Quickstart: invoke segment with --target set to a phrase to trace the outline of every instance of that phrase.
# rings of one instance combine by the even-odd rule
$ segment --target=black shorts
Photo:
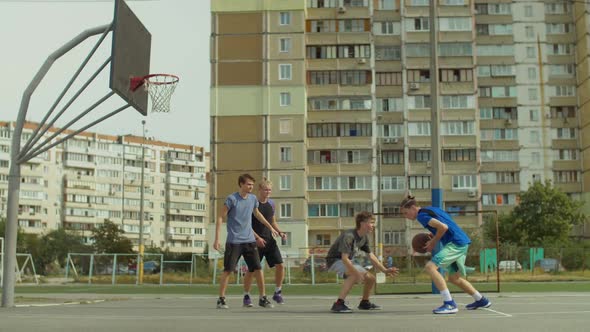
[[[250,243],[246,243],[236,244],[226,243],[225,247],[224,260],[224,271],[233,271],[235,270],[240,257],[243,256],[245,262],[246,262],[249,272],[253,272],[261,269],[260,259],[257,246],[255,242]]]
[[[272,268],[277,264],[283,264],[282,256],[280,250],[277,245],[276,240],[271,239],[266,241],[266,245],[262,248],[258,248],[260,261],[264,258],[266,258],[266,262],[268,266]]]

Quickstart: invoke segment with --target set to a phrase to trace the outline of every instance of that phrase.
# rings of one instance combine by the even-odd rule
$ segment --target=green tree
[[[61,267],[65,267],[68,253],[87,253],[92,251],[91,247],[84,244],[82,236],[68,232],[65,229],[61,228],[49,232],[36,240],[34,246],[32,242],[29,248],[34,258],[36,267],[39,273],[45,274],[55,272],[55,268]]]
[[[526,191],[520,193],[520,203],[506,216],[499,217],[500,241],[507,242],[521,246],[544,246],[561,245],[568,242],[568,237],[573,226],[584,221],[586,217],[581,211],[583,203],[571,199],[564,193],[552,186],[550,180],[544,183],[536,182]]]
[[[17,233],[17,253],[28,253],[27,246],[27,241],[28,235],[24,233],[20,227],[19,226]],[[0,218],[0,237],[4,238],[4,241],[6,241],[5,232],[6,223],[6,219],[4,218]]]
[[[123,236],[124,231],[111,221],[107,220],[102,224],[92,230],[92,237],[94,241],[93,247],[96,253],[133,253],[133,246],[131,241],[127,238]]]

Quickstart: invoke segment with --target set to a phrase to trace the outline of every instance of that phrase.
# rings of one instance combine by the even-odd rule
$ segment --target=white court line
[[[590,311],[555,311],[553,312],[530,312],[516,313],[515,315],[537,315],[556,314],[573,314],[590,313]]]
[[[36,304],[22,304],[16,305],[14,306],[18,308],[31,307],[45,307],[60,306],[73,305],[90,304],[94,304],[98,303],[105,302],[105,300],[92,300],[88,301],[69,302],[61,303],[56,303]]]
[[[492,309],[486,308],[481,308],[477,310],[479,310],[483,309],[484,310],[494,312],[494,313],[502,315],[506,317],[513,317],[513,315],[512,315],[498,311]]]

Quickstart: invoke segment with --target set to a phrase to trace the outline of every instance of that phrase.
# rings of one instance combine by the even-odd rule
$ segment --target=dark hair
[[[374,217],[372,213],[367,211],[362,211],[358,213],[355,218],[356,226],[356,230],[360,229],[360,226],[362,222],[364,222],[372,220]]]
[[[415,197],[411,195],[408,195],[400,204],[400,209],[405,208],[409,208],[417,204]]]
[[[246,173],[241,175],[240,175],[238,179],[238,185],[240,186],[248,180],[255,182],[255,180],[250,174]]]

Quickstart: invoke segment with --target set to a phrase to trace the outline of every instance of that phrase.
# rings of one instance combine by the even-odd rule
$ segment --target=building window
[[[279,133],[284,135],[287,134],[291,134],[292,128],[292,120],[290,119],[280,119],[279,122]]]
[[[291,94],[288,92],[281,92],[280,95],[280,106],[287,106],[291,105]]]
[[[534,16],[533,7],[532,5],[526,5],[525,8],[525,17],[532,17]]]
[[[281,175],[280,178],[280,190],[291,190],[291,175]]]
[[[528,70],[528,78],[531,79],[536,79],[537,77],[536,70],[537,69],[533,67],[529,67]]]
[[[385,151],[381,151],[381,160],[382,164],[403,164],[404,158],[404,153],[402,149],[402,151],[392,150],[383,150]]]
[[[538,100],[538,92],[536,88],[529,88],[528,91],[528,98],[530,101],[534,101]]]
[[[529,110],[530,121],[535,121],[533,122],[539,121],[539,114],[538,110]]]
[[[279,14],[280,20],[279,24],[282,25],[290,25],[291,23],[291,13],[289,12],[280,12]]]
[[[452,183],[453,189],[476,189],[477,187],[477,175],[454,175],[456,176],[452,176]]]
[[[406,20],[406,30],[409,31],[429,31],[429,18],[427,17],[420,17],[416,18],[410,18]]]
[[[409,154],[410,162],[424,162],[431,161],[431,154],[430,150],[410,149]]]
[[[407,73],[407,78],[408,82],[419,82],[417,83],[424,82],[430,82],[430,71],[428,70],[408,70]]]
[[[292,204],[290,203],[281,203],[280,206],[280,218],[291,218],[292,216]]]
[[[280,52],[285,53],[289,52],[291,48],[291,39],[289,38],[281,38],[279,39],[280,47]]]
[[[290,147],[280,147],[280,161],[283,162],[291,162],[292,160],[292,148]]]
[[[321,246],[329,246],[331,243],[331,236],[328,234],[317,234],[316,237],[316,245]]]
[[[409,176],[408,181],[408,185],[410,189],[430,189],[431,187],[431,177],[429,176]]]
[[[525,29],[525,33],[527,38],[534,38],[534,27],[532,26],[526,26]]]
[[[279,64],[279,80],[291,80],[292,74],[292,65],[290,64]]]
[[[405,232],[401,231],[386,231],[384,232],[383,233],[383,244],[388,245],[405,245]]]
[[[395,6],[395,0],[379,0],[379,8],[377,9],[384,10],[391,10],[396,9]]]
[[[382,21],[384,22],[374,22],[373,29],[374,34],[379,35],[400,35],[401,26],[400,22],[386,21]]]
[[[535,49],[534,47],[526,47],[526,54],[528,58],[535,58],[536,54]]]
[[[308,216],[311,217],[339,217],[339,205],[337,204],[309,204],[308,207]]]
[[[375,79],[376,85],[381,86],[382,86],[402,85],[402,73],[400,72],[377,72],[376,75]]]

